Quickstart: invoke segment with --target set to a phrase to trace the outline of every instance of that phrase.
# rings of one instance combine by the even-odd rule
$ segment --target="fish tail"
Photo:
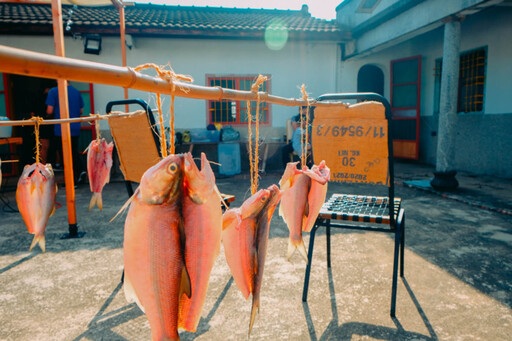
[[[98,193],[94,192],[91,198],[91,199],[88,210],[90,211],[94,206],[95,205],[97,205],[101,212],[102,210],[102,198],[101,193]]]
[[[41,236],[35,235],[30,246],[29,251],[31,251],[35,245],[39,244],[40,247],[43,252],[45,252],[45,236],[43,235]]]
[[[305,259],[307,265],[308,263],[308,258],[306,249],[303,240],[302,240],[298,243],[294,243],[290,238],[289,240],[287,254],[287,260],[290,261],[291,257],[295,251],[296,250],[298,250],[301,256]]]
[[[250,320],[248,335],[249,338],[252,330],[252,329],[256,316],[257,313],[259,313],[259,307],[260,303],[259,294],[257,295],[256,296],[253,292],[252,304]]]

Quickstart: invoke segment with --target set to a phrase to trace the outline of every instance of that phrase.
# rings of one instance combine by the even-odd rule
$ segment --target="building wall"
[[[132,67],[145,63],[155,63],[160,66],[170,63],[175,72],[192,76],[196,85],[205,85],[207,74],[220,75],[250,75],[267,74],[271,76],[271,93],[279,96],[301,98],[300,88],[304,83],[308,92],[313,98],[324,93],[336,91],[336,70],[339,53],[337,43],[313,42],[288,42],[281,51],[268,50],[263,41],[255,41],[212,39],[178,39],[134,37],[134,48],[127,50],[127,64]],[[118,37],[103,37],[101,55],[83,54],[83,41],[65,37],[66,56],[86,60],[115,65],[121,65],[120,41]],[[206,112],[207,101],[194,99],[176,98],[175,106],[176,118],[175,124],[178,129],[206,128],[207,120]],[[54,53],[53,37],[19,36],[8,36],[0,35],[0,44],[50,54]],[[270,137],[282,137],[287,119],[298,112],[298,108],[275,105],[271,105],[272,117],[271,127],[262,129],[262,135]],[[97,84],[94,88],[95,112],[103,113],[108,101],[122,99],[124,95],[122,88]],[[151,103],[151,107],[156,107],[155,95],[134,90],[129,90],[129,98],[141,98]],[[163,113],[169,114],[170,96],[163,96]],[[107,129],[106,122],[102,122],[102,129]],[[242,135],[246,129],[241,127]],[[155,75],[153,71],[146,72]]]
[[[458,114],[458,123],[456,142],[456,168],[463,171],[507,177],[512,177],[512,155],[510,147],[512,140],[511,128],[512,124],[512,102],[507,99],[512,91],[512,66],[510,59],[512,48],[510,41],[512,34],[512,7],[494,7],[467,17],[462,23],[461,52],[483,47],[487,47],[487,61],[484,111],[477,113]],[[389,99],[390,93],[390,64],[391,60],[418,55],[422,55],[422,63],[420,141],[420,161],[434,165],[436,161],[438,115],[434,113],[434,86],[435,60],[442,57],[443,26],[397,45],[366,57],[354,58],[341,62],[340,75],[340,92],[354,92],[357,88],[357,71],[366,64],[374,64],[383,70],[385,78],[385,97]]]

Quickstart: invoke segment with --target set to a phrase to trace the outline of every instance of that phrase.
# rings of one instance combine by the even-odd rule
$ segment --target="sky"
[[[125,0],[125,2],[129,2],[161,4],[188,6],[196,6],[225,7],[248,8],[283,9],[300,10],[303,4],[308,5],[309,11],[313,17],[330,20],[335,19],[336,15],[335,8],[344,0]]]

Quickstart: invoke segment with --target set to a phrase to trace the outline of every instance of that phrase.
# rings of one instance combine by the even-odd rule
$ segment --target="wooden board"
[[[316,165],[322,160],[326,161],[327,165],[331,170],[331,180],[338,182],[352,182],[388,185],[389,180],[388,167],[388,125],[385,116],[385,107],[379,102],[364,102],[348,106],[344,105],[325,107],[319,107],[315,109],[315,117],[313,123],[312,135],[313,155]]]

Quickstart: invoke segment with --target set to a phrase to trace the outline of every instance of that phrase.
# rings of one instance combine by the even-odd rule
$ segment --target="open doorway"
[[[384,96],[384,75],[381,69],[374,65],[368,64],[363,66],[362,66],[358,72],[357,81],[357,92],[371,92],[379,94]]]
[[[49,89],[57,85],[56,81],[51,79],[40,78],[10,74],[8,78],[7,84],[9,84],[9,111],[12,120],[20,120],[29,119],[33,116],[39,116],[46,119],[46,105],[45,103],[47,95]],[[13,136],[18,136],[22,138],[23,142],[20,149],[20,167],[22,168],[27,164],[31,164],[34,162],[35,150],[35,135],[33,126],[26,126],[22,127],[14,127],[13,132]],[[41,138],[51,139],[53,132],[52,126],[41,126],[40,133]]]

